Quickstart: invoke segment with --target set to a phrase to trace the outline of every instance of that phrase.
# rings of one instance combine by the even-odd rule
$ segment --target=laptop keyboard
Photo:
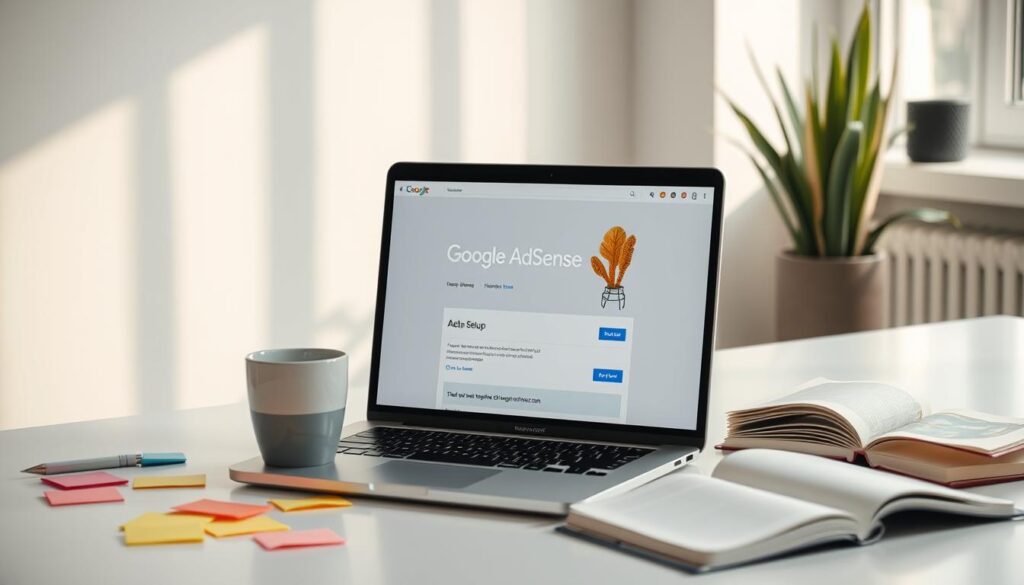
[[[378,427],[341,439],[337,452],[347,454],[501,468],[518,468],[536,471],[601,476],[653,451],[649,449],[612,445],[460,433],[391,427]]]

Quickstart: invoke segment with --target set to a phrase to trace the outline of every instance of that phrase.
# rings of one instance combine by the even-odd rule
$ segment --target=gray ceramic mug
[[[331,349],[273,349],[254,352],[246,356],[246,367],[249,405],[257,442],[265,465],[279,467],[308,467],[328,464],[334,460],[343,424],[348,385],[348,356],[343,352]]]

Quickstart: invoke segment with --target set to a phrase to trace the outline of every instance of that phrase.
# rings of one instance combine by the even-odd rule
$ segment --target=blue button
[[[593,381],[598,382],[622,383],[623,379],[623,370],[603,369],[599,369],[595,368],[593,371]]]
[[[608,341],[626,341],[626,328],[599,327],[599,340]]]

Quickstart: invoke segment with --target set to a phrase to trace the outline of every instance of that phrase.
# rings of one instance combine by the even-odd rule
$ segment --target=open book
[[[1014,502],[955,490],[912,479],[818,457],[780,451],[754,449],[729,455],[717,466],[711,477],[693,473],[675,473],[626,493],[571,506],[563,531],[699,571],[742,564],[829,542],[846,540],[866,544],[882,536],[882,519],[895,512],[910,510],[930,511],[991,519],[1014,517]]]
[[[724,449],[764,448],[790,450],[851,461],[863,456],[869,465],[955,487],[1024,479],[1024,420],[964,410],[948,411],[922,416],[923,407],[902,389],[875,382],[845,382],[817,379],[809,382],[792,394],[760,406],[728,413],[728,435],[720,447]]]

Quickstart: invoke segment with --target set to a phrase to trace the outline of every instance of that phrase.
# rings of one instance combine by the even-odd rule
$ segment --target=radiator
[[[1024,236],[999,234],[967,229],[955,230],[951,228],[916,225],[895,225],[888,228],[878,245],[891,256],[890,324],[896,326],[1000,314],[1024,316]]]

